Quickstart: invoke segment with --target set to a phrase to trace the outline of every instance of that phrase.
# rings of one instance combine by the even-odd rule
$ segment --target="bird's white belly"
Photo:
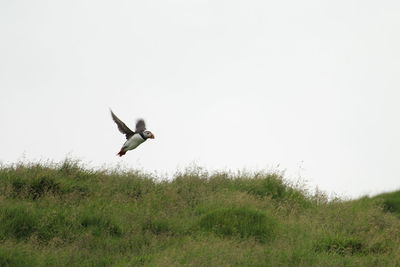
[[[124,143],[123,147],[127,150],[131,150],[134,149],[145,141],[139,134],[136,134],[134,135]]]

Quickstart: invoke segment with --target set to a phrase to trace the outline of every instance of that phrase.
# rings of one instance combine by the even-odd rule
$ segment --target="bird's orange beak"
[[[155,138],[154,134],[150,134],[152,135],[148,138],[152,139],[156,139]]]

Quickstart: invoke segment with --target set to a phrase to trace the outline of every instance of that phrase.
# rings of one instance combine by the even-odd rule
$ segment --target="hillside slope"
[[[248,174],[209,173],[196,169],[177,174],[172,181],[160,181],[151,176],[133,171],[93,171],[82,168],[76,163],[68,160],[60,164],[20,164],[0,167],[0,266],[136,266],[140,265],[161,266],[189,265],[194,266],[393,266],[400,263],[400,219],[391,213],[381,198],[366,198],[355,201],[328,200],[322,195],[311,195],[302,189],[288,184],[279,174],[268,173]]]

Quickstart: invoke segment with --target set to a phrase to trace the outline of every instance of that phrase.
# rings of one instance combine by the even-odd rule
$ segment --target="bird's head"
[[[153,134],[154,133],[152,133],[149,131],[144,131],[143,134],[146,138],[154,139],[155,138]]]

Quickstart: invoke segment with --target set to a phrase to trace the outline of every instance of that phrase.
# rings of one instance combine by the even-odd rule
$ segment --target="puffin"
[[[148,139],[153,139],[155,138],[152,132],[146,130],[146,125],[144,120],[142,119],[138,119],[136,123],[136,126],[135,131],[133,131],[127,127],[125,123],[120,120],[112,111],[110,108],[110,110],[112,119],[117,125],[120,132],[125,135],[127,140],[123,145],[121,149],[117,154],[117,155],[121,157],[126,154],[127,151],[135,149],[137,147]]]

